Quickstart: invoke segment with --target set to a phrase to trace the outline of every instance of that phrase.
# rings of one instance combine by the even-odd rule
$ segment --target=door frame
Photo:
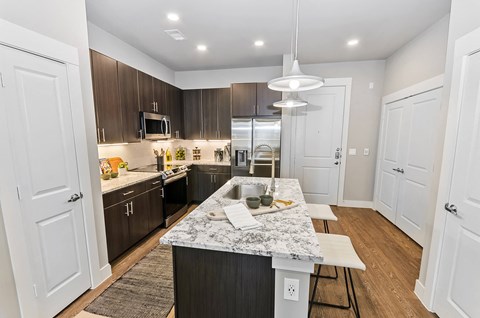
[[[378,142],[375,175],[374,195],[373,202],[373,208],[378,211],[378,200],[380,188],[380,180],[381,155],[385,146],[385,128],[386,106],[392,103],[405,99],[430,91],[443,87],[444,75],[442,74],[411,86],[383,97],[382,101],[380,122],[379,137]]]
[[[457,142],[457,135],[461,109],[460,105],[462,97],[463,81],[463,77],[465,70],[464,62],[467,56],[480,51],[480,27],[456,40],[455,44],[453,66],[450,94],[448,102],[448,112],[446,122],[446,130],[443,148],[442,161],[438,191],[435,210],[435,217],[433,225],[433,230],[429,253],[426,259],[422,259],[421,270],[425,267],[426,276],[424,285],[417,281],[415,288],[415,292],[427,309],[435,311],[435,300],[442,249],[443,242],[446,226],[447,214],[444,208],[444,204],[449,200],[450,185],[453,174],[455,153]]]
[[[73,128],[80,186],[81,191],[84,196],[82,202],[88,258],[91,285],[96,286],[107,277],[111,275],[111,268],[109,264],[101,269],[97,241],[102,238],[97,238],[90,171],[87,148],[87,141],[80,79],[78,49],[4,20],[0,19],[0,44],[12,48],[60,62],[66,65],[68,84],[71,100],[71,107],[73,120]],[[7,241],[21,314],[25,317],[37,317],[37,301],[33,291],[33,275],[30,269],[28,248],[24,236],[21,208],[17,195],[16,177],[12,169],[5,168],[0,181],[0,197]],[[7,129],[6,116],[0,116],[0,149],[10,149],[10,141]],[[0,167],[12,167],[14,162],[10,152],[4,151],[0,154]],[[0,107],[0,113],[5,112]]]
[[[342,164],[340,165],[339,182],[337,196],[337,205],[341,206],[345,206],[344,193],[344,189],[346,173],[347,150],[351,102],[352,78],[326,78],[324,87],[345,87],[345,95],[342,132],[341,151]],[[288,108],[284,108],[282,112],[282,125],[281,148],[282,157],[281,164],[281,178],[290,178],[294,175],[295,165],[295,146],[294,144],[296,136],[296,121],[293,115],[295,110]]]

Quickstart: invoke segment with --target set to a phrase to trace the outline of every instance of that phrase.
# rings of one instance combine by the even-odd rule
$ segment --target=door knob
[[[75,202],[80,199],[83,198],[83,195],[80,191],[80,195],[76,194],[73,194],[68,201],[69,202]]]
[[[447,202],[444,207],[446,211],[447,210],[450,213],[454,215],[458,215],[457,207],[453,204],[450,204]]]
[[[341,163],[338,161],[337,161],[333,164],[338,165]]]

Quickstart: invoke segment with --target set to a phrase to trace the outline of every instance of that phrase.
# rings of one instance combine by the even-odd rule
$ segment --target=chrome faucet
[[[271,184],[270,189],[271,193],[274,193],[276,189],[275,182],[275,153],[274,149],[270,146],[266,144],[259,144],[254,150],[252,154],[252,158],[251,160],[249,173],[252,175],[254,174],[255,159],[255,155],[256,151],[260,148],[265,147],[269,148],[271,152],[272,163],[271,164],[272,168],[271,173]]]

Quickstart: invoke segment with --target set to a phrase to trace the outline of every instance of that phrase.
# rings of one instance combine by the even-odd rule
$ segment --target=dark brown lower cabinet
[[[148,227],[149,232],[153,231],[153,230],[161,225],[164,221],[163,212],[162,187],[158,187],[148,192],[147,191],[148,197],[149,224]]]
[[[119,256],[130,247],[129,228],[129,219],[126,215],[127,211],[126,203],[124,204],[118,204],[105,209],[104,214],[106,228],[106,232],[108,255],[108,260],[111,261],[115,259]]]
[[[173,246],[173,255],[175,300],[175,318],[188,318],[192,317],[201,318],[221,318],[225,317],[234,318],[255,317],[267,318],[274,317],[274,301],[275,273],[272,267],[272,259],[268,257],[215,251]]]
[[[140,183],[103,195],[104,206],[106,206],[104,213],[106,232],[108,254],[108,258],[110,262],[118,257],[131,247],[141,240],[153,230],[163,223],[163,211],[162,188],[159,179],[154,179]]]
[[[196,187],[197,187],[196,195],[193,200],[201,202],[205,200],[210,196],[228,181],[231,177],[231,170],[229,166],[222,166],[199,165],[197,168],[197,177],[196,181],[197,183]]]
[[[204,201],[215,192],[215,184],[213,180],[214,176],[213,174],[209,173],[198,172],[197,175],[197,196],[194,200],[200,202]]]

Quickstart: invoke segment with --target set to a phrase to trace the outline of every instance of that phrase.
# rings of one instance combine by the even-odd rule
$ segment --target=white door
[[[434,160],[434,155],[439,127],[442,89],[435,90],[420,94],[407,99],[408,107],[406,108],[404,126],[402,130],[402,136],[400,172],[396,172],[399,177],[398,200],[395,219],[395,224],[420,245],[424,244],[426,228],[426,218],[433,176]]]
[[[458,215],[448,212],[446,222],[434,308],[440,317],[454,318],[459,317],[480,317],[480,276],[479,272],[480,266],[480,54],[478,50],[480,46],[476,46],[477,53],[467,56],[460,65],[456,64],[454,73],[462,69],[462,74],[459,78],[459,93],[461,97],[460,108],[461,109],[450,194],[449,203],[455,205]],[[478,35],[476,45],[480,44],[480,35]],[[476,44],[469,40],[469,45]]]
[[[0,45],[0,71],[3,77],[3,87],[0,87],[0,97],[5,106],[9,122],[11,149],[1,151],[10,151],[15,162],[14,169],[17,181],[25,238],[29,245],[30,264],[34,279],[32,290],[38,298],[39,317],[52,317],[90,287],[90,280],[84,223],[81,200],[74,202],[67,201],[80,192],[71,111],[66,65],[55,61]]]
[[[339,177],[341,160],[340,156],[341,152],[344,107],[345,101],[345,87],[325,87],[318,89],[300,93],[301,98],[307,101],[308,106],[297,108],[295,114],[296,119],[295,140],[295,164],[294,177],[298,179],[307,202],[312,203],[320,203],[334,205],[338,204]]]
[[[385,106],[385,110],[383,122],[383,146],[379,155],[380,157],[379,188],[377,210],[382,213],[385,217],[393,223],[395,223],[396,209],[398,194],[398,187],[400,178],[398,171],[401,165],[401,157],[402,153],[401,144],[401,135],[405,120],[405,114],[408,103],[406,100],[401,100]]]

